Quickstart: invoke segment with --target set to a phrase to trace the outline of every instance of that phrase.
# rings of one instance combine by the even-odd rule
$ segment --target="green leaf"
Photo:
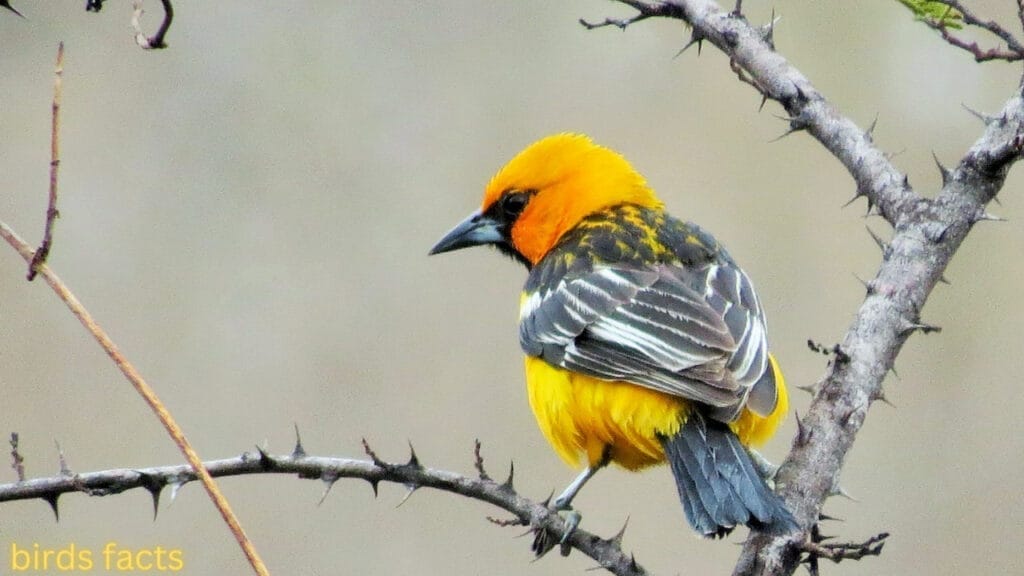
[[[938,26],[953,29],[962,29],[963,14],[942,1],[936,0],[897,0],[914,13],[915,19],[925,21],[934,26]]]

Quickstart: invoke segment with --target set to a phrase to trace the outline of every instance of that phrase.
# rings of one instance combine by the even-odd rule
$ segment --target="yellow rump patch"
[[[526,357],[526,376],[529,401],[541,430],[556,451],[570,466],[579,467],[583,455],[587,465],[596,465],[602,458],[607,446],[612,461],[631,471],[662,462],[664,455],[658,436],[670,436],[679,431],[688,403],[675,397],[629,383],[605,381],[552,366],[540,358]]]

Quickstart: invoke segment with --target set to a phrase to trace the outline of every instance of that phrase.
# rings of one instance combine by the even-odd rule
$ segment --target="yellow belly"
[[[605,381],[552,366],[539,358],[526,357],[526,377],[529,402],[542,432],[557,452],[570,466],[589,465],[598,464],[607,449],[612,461],[631,471],[662,462],[665,456],[658,436],[673,436],[685,420],[690,406],[685,400],[629,383]],[[772,358],[772,368],[776,373],[779,390],[777,406],[771,415],[763,417],[745,409],[731,426],[744,445],[762,443],[770,437],[786,412],[788,405],[782,376]]]

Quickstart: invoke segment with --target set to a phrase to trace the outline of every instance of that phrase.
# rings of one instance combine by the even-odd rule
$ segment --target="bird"
[[[748,450],[771,438],[787,412],[788,397],[782,371],[768,348],[766,318],[752,282],[721,243],[697,225],[671,216],[650,186],[622,155],[580,134],[562,133],[541,138],[513,157],[486,185],[482,205],[435,243],[431,255],[482,245],[490,246],[526,266],[528,274],[519,302],[519,340],[525,359],[527,397],[540,430],[563,461],[584,469],[552,503],[557,511],[571,511],[574,498],[595,472],[613,463],[633,472],[666,462],[672,472],[686,519],[696,532],[706,537],[723,537],[739,525],[773,533],[788,533],[798,528],[793,516],[760,474]]]

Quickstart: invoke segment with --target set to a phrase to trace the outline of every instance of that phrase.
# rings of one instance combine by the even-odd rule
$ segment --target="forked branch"
[[[904,176],[873,142],[870,129],[864,130],[839,112],[795,67],[774,50],[769,33],[748,23],[737,11],[727,12],[711,0],[640,1],[620,0],[645,18],[664,17],[681,20],[691,26],[694,41],[708,41],[727,55],[734,70],[767,99],[779,103],[789,114],[789,132],[807,131],[844,165],[856,184],[856,197],[862,196],[895,228],[875,277],[866,283],[866,297],[840,345],[843,355],[836,355],[818,386],[808,413],[801,418],[791,451],[780,469],[776,480],[779,491],[806,531],[784,537],[755,533],[746,542],[733,574],[792,574],[807,551],[808,537],[826,498],[835,491],[843,462],[873,402],[884,398],[882,383],[909,335],[930,326],[918,316],[954,254],[975,223],[990,220],[985,206],[1002,190],[1009,167],[1020,159],[1024,140],[1024,101],[1015,93],[996,116],[988,119],[984,132],[951,172],[943,168],[943,187],[933,200],[915,194]],[[1016,39],[986,26],[1016,51]],[[964,21],[973,24],[981,21],[965,10]],[[636,22],[643,18],[635,17],[621,22]]]

